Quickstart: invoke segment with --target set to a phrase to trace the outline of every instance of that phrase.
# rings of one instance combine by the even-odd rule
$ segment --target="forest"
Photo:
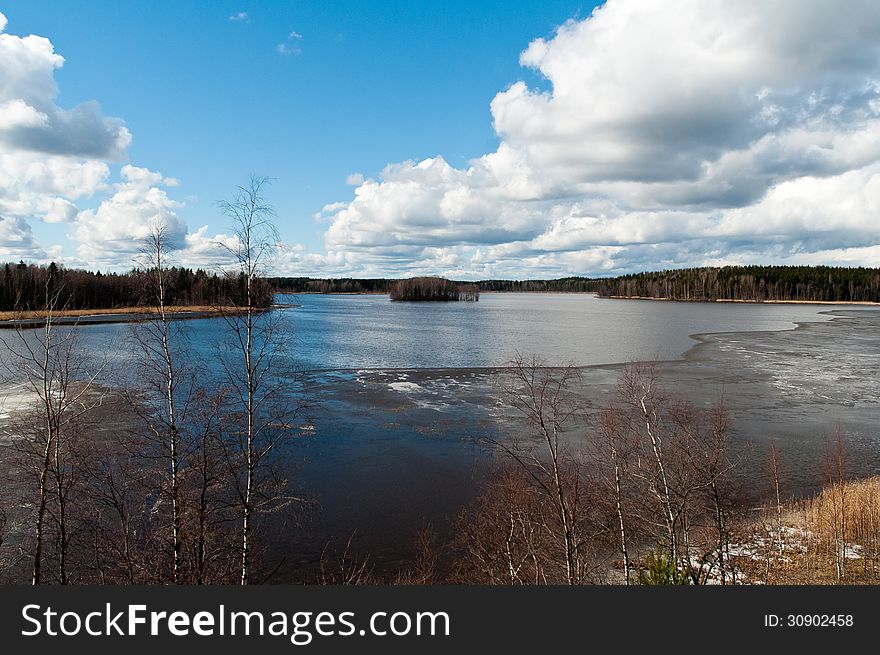
[[[66,268],[53,263],[43,266],[20,262],[16,264],[6,263],[0,270],[0,311],[21,311],[39,309],[45,305],[47,292],[58,293],[57,302],[60,309],[78,310],[85,309],[107,309],[150,306],[156,303],[144,290],[151,274],[150,270],[134,270],[124,273],[105,273]],[[223,275],[181,267],[169,267],[165,273],[167,280],[164,302],[170,306],[240,306],[244,301],[247,285],[241,274]],[[267,307],[272,302],[272,290],[268,282],[261,278],[255,281],[253,288],[253,301],[255,307]]]
[[[252,286],[254,307],[266,307],[271,304],[273,292],[300,293],[390,294],[395,299],[478,299],[480,292],[547,292],[566,293],[593,292],[605,297],[653,298],[688,301],[771,301],[880,302],[880,269],[815,266],[729,266],[678,269],[630,274],[609,278],[568,277],[550,280],[513,280],[447,281],[447,285],[432,292],[420,288],[435,278],[392,279],[388,278],[363,278],[260,277]],[[137,269],[122,273],[70,269],[57,264],[41,265],[20,262],[4,264],[0,270],[0,311],[29,310],[43,306],[48,283],[61,291],[60,300],[65,310],[108,309],[149,306],[152,302],[143,292],[145,279],[151,272]],[[240,274],[222,274],[172,265],[167,271],[166,303],[170,306],[193,306],[242,305],[247,284]]]
[[[770,301],[880,302],[880,269],[818,266],[729,266],[690,268],[638,273],[606,278],[570,277],[547,280],[503,280],[455,281],[457,285],[474,284],[483,292],[541,292],[572,293],[593,292],[605,297],[638,297],[693,301],[737,300],[742,301]],[[396,280],[379,278],[367,279],[342,278],[272,277],[269,282],[277,291],[295,293],[389,293]]]
[[[391,286],[396,280],[385,278],[321,278],[299,277],[269,277],[268,281],[277,292],[286,293],[359,294],[367,294],[371,293],[382,294],[388,293]]]
[[[391,301],[479,301],[479,287],[474,284],[462,284],[438,277],[418,277],[396,281],[391,287],[389,293]]]
[[[770,300],[787,301],[858,302],[880,302],[880,269],[818,266],[729,266],[720,268],[707,267],[640,273],[593,281],[595,291],[602,296],[663,298],[672,300],[701,301],[731,300],[760,302]]]
[[[390,278],[320,278],[298,277],[271,277],[267,280],[278,291],[284,293],[324,293],[328,294],[363,293],[387,294],[398,280]],[[508,280],[454,281],[457,285],[475,284],[480,291],[491,292],[592,292],[596,290],[597,280],[583,277],[568,277],[552,280]]]

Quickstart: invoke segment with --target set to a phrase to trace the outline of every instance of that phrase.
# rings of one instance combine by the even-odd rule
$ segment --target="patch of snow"
[[[419,384],[403,381],[401,382],[393,382],[388,384],[389,388],[395,391],[406,393],[415,393],[425,391]]]
[[[863,555],[863,549],[861,545],[857,544],[853,544],[847,543],[844,548],[844,557],[847,559],[862,559]]]

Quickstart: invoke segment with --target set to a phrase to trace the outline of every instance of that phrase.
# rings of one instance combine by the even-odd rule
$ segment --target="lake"
[[[278,302],[299,304],[297,308],[283,309],[286,331],[291,338],[290,358],[298,367],[309,370],[329,370],[371,368],[466,368],[502,366],[519,353],[538,356],[551,364],[597,365],[640,359],[669,359],[681,357],[695,343],[690,334],[790,330],[797,322],[829,320],[827,305],[695,303],[601,299],[592,294],[565,294],[487,293],[478,302],[426,303],[391,302],[386,295],[278,295]],[[114,359],[125,359],[131,352],[124,342],[130,330],[129,325],[111,323],[79,326],[84,347]],[[212,355],[212,346],[222,338],[224,323],[216,319],[196,319],[185,322],[192,355],[200,360]]]
[[[669,389],[699,404],[710,404],[723,395],[734,419],[733,438],[749,446],[755,496],[761,496],[766,444],[772,437],[781,447],[785,493],[812,491],[821,482],[819,460],[833,430],[840,427],[855,446],[866,473],[877,468],[880,449],[876,427],[880,414],[880,313],[874,308],[811,305],[694,303],[601,299],[589,294],[483,294],[477,303],[394,303],[382,295],[284,295],[278,301],[299,306],[279,310],[284,334],[290,337],[288,363],[306,372],[315,404],[311,431],[282,453],[284,469],[294,489],[312,501],[312,510],[294,522],[290,517],[274,526],[273,542],[290,557],[281,575],[314,563],[327,542],[343,545],[353,534],[356,551],[370,554],[377,566],[390,570],[411,553],[418,528],[426,520],[442,535],[453,518],[474,496],[494,457],[482,438],[510,433],[495,372],[518,354],[535,355],[551,365],[572,364],[583,367],[584,401],[596,408],[609,400],[622,362],[634,360],[664,360],[659,372]],[[124,323],[78,326],[83,347],[109,361],[108,387],[123,379],[132,350],[126,343],[132,327]],[[196,319],[175,323],[187,338],[187,357],[209,366],[225,327],[221,319]]]

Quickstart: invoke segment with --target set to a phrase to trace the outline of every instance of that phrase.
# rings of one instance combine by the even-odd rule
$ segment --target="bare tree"
[[[680,555],[676,511],[663,448],[664,437],[661,423],[662,413],[661,409],[665,399],[658,385],[656,370],[653,366],[640,363],[633,363],[626,366],[621,375],[618,385],[618,394],[622,401],[630,407],[632,420],[630,430],[649,445],[649,460],[639,467],[639,474],[646,483],[648,491],[657,500],[665,529],[669,549],[674,559]]]
[[[621,415],[616,407],[612,406],[603,410],[600,416],[602,433],[604,437],[604,445],[607,449],[607,469],[606,484],[609,488],[617,524],[619,549],[621,554],[626,585],[631,584],[633,575],[629,546],[630,535],[626,496],[631,455],[634,450],[626,432],[623,428]]]
[[[279,239],[273,223],[274,211],[262,195],[269,179],[253,176],[247,186],[239,187],[231,200],[220,202],[221,209],[232,222],[233,239],[223,245],[234,264],[242,284],[242,297],[228,297],[222,315],[228,327],[231,343],[222,360],[230,395],[242,420],[242,427],[232,439],[223,439],[241,511],[240,582],[243,586],[251,581],[254,513],[277,506],[282,497],[279,481],[267,476],[264,465],[275,447],[291,434],[292,424],[303,409],[298,400],[290,398],[293,379],[284,369],[282,356],[285,344],[280,328],[280,316],[264,312],[272,298],[261,275]]]
[[[547,501],[518,463],[508,462],[493,475],[475,504],[463,512],[456,523],[454,546],[458,554],[456,565],[456,580],[470,584],[533,585],[546,584],[552,581],[554,570],[552,537],[544,527],[552,522],[547,516]]]
[[[226,584],[239,579],[240,574],[237,565],[239,551],[235,531],[230,529],[234,518],[229,499],[235,495],[230,486],[227,463],[222,442],[224,431],[223,425],[225,398],[223,392],[211,393],[203,389],[198,389],[195,396],[196,415],[193,419],[194,429],[191,451],[187,459],[189,474],[187,478],[187,503],[190,508],[187,526],[189,535],[187,557],[192,582],[196,584]]]
[[[703,584],[711,580],[723,583],[736,581],[736,572],[730,560],[730,538],[737,491],[732,475],[735,464],[728,441],[729,419],[723,400],[705,409],[698,408],[687,402],[668,397],[661,389],[655,366],[650,363],[634,363],[626,366],[620,375],[617,391],[618,404],[613,417],[613,425],[618,443],[626,444],[627,478],[634,482],[629,494],[629,511],[623,514],[630,524],[638,527],[638,538],[649,541],[666,553],[671,563],[691,584]],[[612,464],[620,461],[618,444],[611,444]]]
[[[31,581],[33,585],[41,584],[45,577],[45,562],[47,518],[52,517],[56,528],[55,539],[58,583],[69,583],[68,552],[70,541],[68,503],[71,484],[76,477],[72,465],[78,422],[88,411],[101,404],[101,397],[92,393],[101,367],[88,369],[79,350],[75,326],[66,328],[56,325],[57,315],[63,308],[62,298],[63,288],[52,275],[45,282],[42,327],[38,330],[30,330],[20,325],[16,330],[16,338],[12,344],[4,341],[18,370],[25,374],[25,387],[34,399],[37,409],[20,442],[23,454],[30,463],[36,485],[36,513],[33,529],[33,563]]]
[[[167,227],[161,223],[152,224],[142,247],[142,259],[145,299],[155,311],[154,317],[133,327],[132,334],[134,343],[138,350],[139,385],[148,387],[147,392],[155,392],[161,400],[161,410],[157,412],[148,404],[144,407],[137,396],[130,396],[134,409],[144,420],[159,451],[159,459],[164,463],[162,476],[171,508],[171,539],[172,580],[176,585],[183,582],[182,551],[181,467],[185,449],[182,443],[182,416],[178,405],[181,400],[185,405],[192,388],[184,384],[185,373],[178,361],[172,317],[169,311],[169,272],[167,262],[172,245]]]
[[[767,560],[766,573],[767,583],[769,580],[772,560],[774,555],[780,558],[784,556],[785,546],[783,523],[783,510],[780,486],[780,456],[778,447],[775,442],[771,440],[768,445],[769,465],[769,471],[773,487],[775,522],[775,528],[770,530],[770,545],[767,551]]]
[[[597,541],[607,530],[601,521],[591,521],[585,500],[590,492],[590,487],[585,478],[585,466],[562,444],[562,433],[573,423],[579,409],[571,388],[578,377],[578,371],[572,367],[550,368],[534,357],[529,359],[519,356],[511,363],[509,381],[504,390],[506,400],[525,420],[540,444],[540,448],[518,444],[511,446],[502,442],[494,442],[519,465],[550,505],[552,509],[550,520],[544,527],[553,537],[561,553],[565,583],[574,585],[584,582],[598,568],[595,556]]]
[[[673,509],[680,534],[681,564],[693,584],[703,584],[713,578],[722,584],[735,581],[736,570],[730,565],[729,556],[734,486],[729,474],[734,468],[728,445],[729,418],[723,400],[706,410],[701,410],[686,402],[678,401],[668,411],[668,435],[671,454],[667,461],[673,501]]]
[[[844,578],[846,574],[847,552],[847,497],[848,493],[847,474],[847,449],[839,426],[835,431],[833,441],[824,454],[823,459],[823,467],[826,479],[826,492],[830,501],[830,512],[828,512],[831,541],[834,549],[835,572],[838,581]]]

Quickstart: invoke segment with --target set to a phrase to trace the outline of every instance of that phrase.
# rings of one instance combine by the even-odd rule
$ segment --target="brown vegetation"
[[[102,316],[125,315],[149,315],[155,313],[155,307],[142,305],[129,307],[90,309],[62,309],[54,313],[54,318],[74,318],[98,315]],[[179,305],[175,306],[166,306],[165,311],[169,314],[194,313],[205,314],[218,314],[223,311],[234,311],[232,306],[227,307],[207,305]],[[0,311],[0,320],[44,320],[48,313],[42,310],[27,310],[25,311]]]

